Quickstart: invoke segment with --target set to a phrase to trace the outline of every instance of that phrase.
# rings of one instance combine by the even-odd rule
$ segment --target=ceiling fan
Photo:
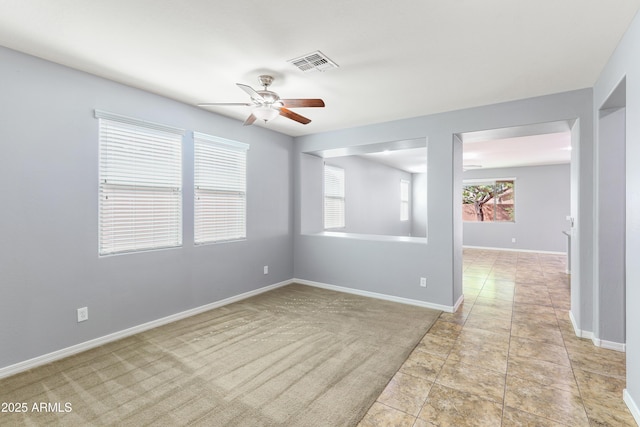
[[[288,109],[291,108],[318,107],[325,107],[323,99],[281,99],[278,94],[267,89],[275,79],[271,76],[267,75],[260,75],[259,80],[264,89],[257,91],[247,85],[236,83],[238,87],[246,92],[251,98],[251,102],[241,103],[202,103],[197,105],[202,107],[215,106],[248,106],[252,107],[252,111],[250,115],[244,122],[245,126],[253,124],[258,119],[267,122],[280,115],[305,125],[311,122],[311,120]]]

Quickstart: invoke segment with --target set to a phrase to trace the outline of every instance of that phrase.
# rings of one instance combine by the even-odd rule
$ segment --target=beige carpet
[[[0,381],[0,402],[25,402],[29,410],[23,414],[0,413],[0,425],[141,425],[264,426],[355,426],[438,316],[438,311],[299,285],[290,285],[258,296],[145,332]],[[32,405],[49,404],[46,411],[35,412]]]

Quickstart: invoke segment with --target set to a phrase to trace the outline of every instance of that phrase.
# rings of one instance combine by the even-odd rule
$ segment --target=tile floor
[[[625,353],[595,347],[591,341],[576,337],[569,319],[570,298],[568,277],[565,273],[565,257],[546,254],[464,249],[464,303],[456,313],[443,313],[428,333],[396,374],[360,423],[360,427],[379,426],[408,427],[449,426],[637,426],[622,399],[622,393],[625,386]]]

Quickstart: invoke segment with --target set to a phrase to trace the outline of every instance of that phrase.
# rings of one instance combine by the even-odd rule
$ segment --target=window
[[[194,132],[194,183],[195,187],[194,196],[194,243],[199,244],[246,239],[246,162],[249,145],[200,133]]]
[[[324,169],[324,228],[328,229],[345,228],[345,178],[344,169],[338,167],[330,166],[325,164]]]
[[[95,115],[99,120],[99,253],[103,255],[182,246],[182,130],[116,115],[96,110]]]
[[[514,185],[515,181],[511,179],[509,180],[471,180],[463,182],[463,193],[462,197],[463,209],[463,220],[474,222],[515,222]]]
[[[410,182],[407,180],[400,180],[400,221],[409,221],[409,200]]]

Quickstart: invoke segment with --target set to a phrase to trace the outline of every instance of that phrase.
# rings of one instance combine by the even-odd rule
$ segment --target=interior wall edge
[[[569,311],[569,317],[573,327],[575,335],[580,338],[593,339],[594,336],[592,331],[588,331],[584,330],[578,328],[576,320],[574,316],[573,311]]]
[[[633,399],[629,393],[626,388],[625,388],[623,392],[623,399],[629,410],[637,423],[640,425],[640,411],[639,407]]]
[[[541,253],[555,255],[567,255],[567,252],[555,251],[549,251],[533,249],[504,248],[498,247],[490,247],[467,245],[463,245],[463,249],[475,249],[486,250],[503,251],[512,252],[535,253]]]

